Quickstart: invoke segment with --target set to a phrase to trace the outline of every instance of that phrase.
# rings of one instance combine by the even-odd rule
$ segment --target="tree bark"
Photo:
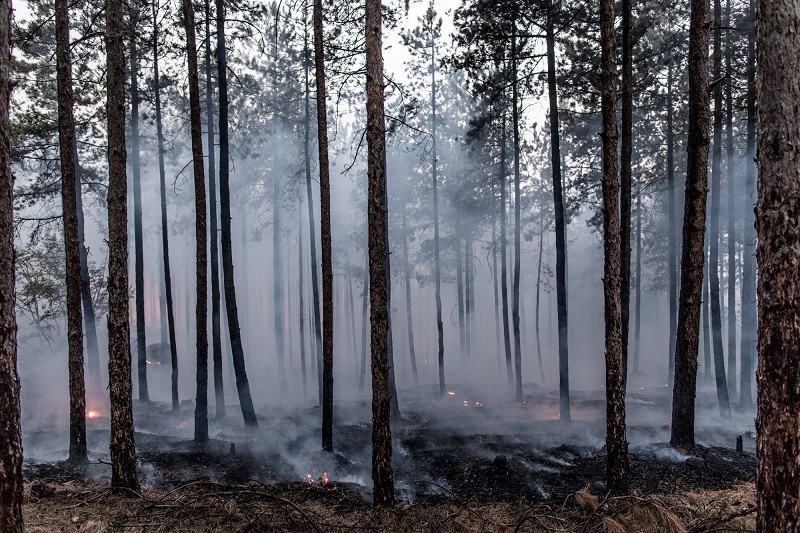
[[[628,489],[628,461],[625,413],[625,384],[623,352],[622,298],[620,205],[618,199],[620,191],[617,145],[618,139],[616,116],[617,91],[616,86],[616,47],[614,21],[614,0],[601,0],[600,9],[602,94],[601,99],[603,130],[601,134],[603,150],[603,179],[604,275],[603,279],[604,291],[606,392],[607,489],[613,494],[626,493]]]
[[[752,408],[753,402],[751,390],[757,342],[756,275],[756,243],[755,220],[752,210],[755,199],[756,176],[755,159],[756,128],[755,33],[755,1],[750,1],[750,25],[748,29],[747,113],[747,128],[745,198],[743,248],[741,302],[742,320],[740,355],[741,359],[740,392],[740,406],[743,410]]]
[[[460,346],[460,359],[463,367],[467,351],[466,348],[466,330],[464,305],[463,260],[461,248],[461,237],[460,232],[461,220],[457,219],[453,234],[455,250],[456,276],[456,286]]]
[[[709,49],[709,0],[691,0],[688,62],[689,74],[689,108],[687,169],[683,231],[679,309],[676,335],[675,374],[673,394],[671,441],[672,446],[688,448],[694,447],[694,435],[695,403],[701,298],[703,279],[705,220],[707,190],[709,127],[708,53]]]
[[[630,305],[631,279],[631,216],[632,194],[632,119],[633,111],[632,32],[632,0],[621,0],[621,28],[622,32],[621,99],[620,194],[620,211],[621,311],[622,328],[621,333],[623,372],[623,381],[627,384],[629,349]]]
[[[549,115],[551,143],[551,159],[555,222],[556,250],[556,287],[559,354],[559,382],[560,420],[570,420],[568,330],[566,276],[566,232],[562,183],[558,105],[555,64],[554,6],[552,0],[548,4],[546,26],[546,38],[548,73]]]
[[[323,295],[323,332],[322,355],[323,363],[322,428],[322,448],[327,451],[333,451],[333,312],[333,285],[330,186],[327,122],[326,83],[323,42],[323,9],[322,0],[314,0],[313,18],[314,24],[315,77],[317,92],[317,129],[319,156],[321,223],[322,273]]]
[[[140,401],[149,401],[149,395],[147,375],[146,330],[144,284],[144,264],[142,214],[139,115],[138,65],[137,33],[136,29],[139,22],[139,11],[138,2],[134,1],[130,7],[130,51],[129,55],[130,67],[131,133],[131,156],[132,186],[134,209],[135,300],[137,356],[138,393]]]
[[[519,116],[519,100],[517,63],[516,24],[512,31],[512,110],[514,157],[514,257],[512,318],[514,337],[515,392],[516,401],[523,402],[521,359],[520,303],[521,233],[520,149]]]
[[[496,340],[497,362],[498,373],[502,368],[502,351],[503,345],[501,340],[500,317],[500,309],[498,279],[497,244],[497,196],[495,190],[495,185],[493,182],[492,187],[492,232],[491,237],[492,259],[492,268],[494,307],[495,328]]]
[[[384,93],[380,0],[367,0],[365,22],[366,54],[367,121],[366,134],[368,149],[368,206],[371,325],[372,407],[373,413],[372,438],[373,449],[372,458],[373,502],[375,506],[391,506],[394,502],[394,479],[391,461],[392,451],[390,415],[389,362],[387,341],[389,325],[388,295],[390,288],[386,264],[388,260],[387,238],[386,171]]]
[[[668,264],[669,286],[669,320],[668,375],[668,384],[673,385],[675,372],[675,341],[676,337],[678,304],[677,289],[677,233],[674,168],[673,89],[673,71],[671,63],[668,67],[667,90],[667,169],[668,191]]]
[[[0,278],[0,403],[3,407],[0,411],[0,448],[4,451],[0,456],[0,531],[11,533],[22,533],[24,529],[22,508],[23,502],[23,490],[20,397],[20,382],[17,370],[17,325],[15,315],[15,264],[13,216],[13,175],[11,169],[9,104],[11,87],[10,82],[10,45],[12,5],[10,0],[0,3],[0,59],[0,116],[0,271],[4,273]]]
[[[433,194],[434,255],[434,272],[436,315],[438,338],[438,370],[440,395],[444,395],[446,391],[444,368],[444,338],[442,312],[440,259],[440,238],[437,163],[437,111],[436,88],[436,67],[435,63],[436,51],[434,35],[432,32],[430,41],[431,59],[431,116],[432,138],[431,174]]]
[[[503,101],[501,128],[500,174],[499,178],[500,184],[500,231],[501,249],[500,253],[501,259],[501,293],[504,349],[508,382],[509,388],[513,383],[513,374],[509,314],[508,289],[507,238],[507,217],[506,206],[507,202],[506,171],[506,156],[507,135],[505,101]]]
[[[728,280],[727,287],[727,319],[728,353],[727,382],[730,391],[730,395],[735,397],[737,380],[736,361],[737,328],[736,319],[736,246],[734,158],[733,115],[732,80],[733,30],[728,29],[726,36],[726,64],[725,69],[727,74],[725,82],[726,120],[726,158],[728,211],[727,224],[728,235],[727,244]],[[726,0],[726,9],[725,28],[731,28],[731,7],[730,0]]]
[[[109,378],[111,431],[110,452],[112,467],[111,487],[114,492],[131,495],[140,491],[136,470],[136,455],[133,420],[130,338],[128,292],[127,192],[125,132],[125,102],[124,85],[125,71],[122,0],[106,0],[105,7],[106,21],[105,40],[106,46],[107,92],[108,169],[109,175],[107,199],[108,221],[108,274],[107,283],[108,305]]]
[[[205,18],[205,94],[207,129],[208,172],[210,247],[211,301],[212,305],[211,318],[213,371],[214,375],[215,407],[216,418],[220,420],[225,418],[226,414],[224,394],[221,316],[220,275],[219,264],[219,234],[217,208],[217,191],[214,124],[213,90],[211,58],[211,39],[210,22],[211,18],[210,1],[204,0]]]
[[[709,228],[709,251],[710,297],[712,336],[716,385],[721,418],[731,417],[730,408],[729,393],[725,371],[725,362],[722,335],[720,281],[720,267],[719,248],[720,234],[719,230],[721,191],[722,122],[722,88],[721,75],[722,54],[721,19],[721,0],[714,0],[714,62],[713,67],[715,84],[713,89],[714,103],[714,137],[712,159],[711,188],[711,202]]]
[[[706,260],[704,268],[704,274],[702,300],[703,338],[703,346],[704,364],[703,381],[707,384],[711,383],[713,378],[712,368],[713,355],[711,345],[710,297],[709,294],[710,281],[708,257],[708,235],[706,235],[704,247],[704,256]]]
[[[225,27],[225,11],[224,0],[216,0],[217,40],[219,101],[220,157],[220,168],[219,173],[222,249],[225,301],[234,370],[236,377],[236,384],[245,426],[250,427],[258,427],[245,366],[245,360],[239,321],[233,270],[229,173],[228,96]]]
[[[536,341],[537,357],[539,365],[542,384],[545,384],[545,377],[542,357],[540,331],[540,311],[541,289],[542,262],[543,258],[544,219],[544,211],[543,206],[540,206],[539,235],[538,251],[537,274],[536,288],[535,311],[535,327]]]
[[[758,358],[757,475],[756,479],[758,511],[757,531],[764,533],[773,531],[800,532],[800,464],[797,460],[800,449],[800,420],[797,415],[797,407],[800,402],[800,327],[796,313],[800,305],[800,282],[796,273],[800,255],[797,244],[800,239],[800,169],[797,164],[800,153],[800,40],[800,3],[796,0],[759,0],[757,9],[758,151],[757,259],[758,263]]]
[[[406,316],[408,339],[409,352],[412,371],[415,386],[419,386],[419,380],[414,343],[414,337],[412,315],[411,286],[411,273],[408,242],[408,231],[406,211],[406,207],[404,203],[402,210],[403,251],[404,263],[405,292],[406,306]]]
[[[67,0],[57,0],[55,7],[59,143],[60,155],[63,223],[65,255],[67,314],[70,421],[69,450],[69,462],[88,463],[86,435],[86,410],[80,280],[80,243],[78,227],[76,167],[76,145],[73,109],[73,95],[69,35],[69,8]]]

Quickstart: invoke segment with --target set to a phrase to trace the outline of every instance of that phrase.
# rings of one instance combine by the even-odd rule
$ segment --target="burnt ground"
[[[562,503],[583,488],[603,495],[605,471],[603,391],[572,394],[572,422],[558,420],[556,394],[528,386],[525,401],[521,405],[477,388],[455,387],[452,394],[442,399],[426,388],[404,392],[403,419],[393,424],[395,480],[399,499],[426,506],[455,501]],[[319,409],[272,409],[255,432],[245,432],[233,406],[227,421],[211,421],[212,442],[200,450],[190,442],[193,412],[189,405],[176,414],[159,404],[136,405],[137,445],[143,486],[149,490],[170,491],[194,483],[210,482],[220,487],[260,486],[313,499],[331,498],[333,504],[353,507],[370,501],[370,406],[362,399],[353,399],[338,406],[335,433],[336,454],[319,452]],[[737,414],[733,420],[720,421],[713,411],[698,414],[698,447],[693,450],[675,450],[668,446],[668,391],[655,389],[634,392],[628,396],[631,488],[641,495],[673,494],[682,491],[711,491],[739,486],[754,480],[755,464],[752,414]],[[42,427],[25,433],[26,456],[25,477],[36,486],[72,482],[107,485],[110,478],[107,420],[102,415],[89,421],[90,465],[76,469],[57,459],[65,457],[66,435],[55,428]],[[697,405],[716,405],[713,397],[701,390]],[[743,435],[744,452],[735,451],[736,435]]]

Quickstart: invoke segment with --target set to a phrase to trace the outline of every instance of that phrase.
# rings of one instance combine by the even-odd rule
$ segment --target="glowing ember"
[[[322,479],[322,481],[323,485],[327,485],[329,482],[329,480],[326,472],[323,472]]]
[[[96,411],[90,410],[86,412],[86,417],[92,419],[97,417],[98,415],[98,413]]]
[[[148,365],[161,366],[161,362],[155,362],[147,360],[146,362]]]
[[[453,396],[457,393],[454,393],[456,392],[450,391],[449,390],[448,395]]]

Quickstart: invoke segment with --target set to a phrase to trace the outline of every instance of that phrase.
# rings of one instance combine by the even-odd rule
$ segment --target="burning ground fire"
[[[86,412],[86,417],[90,419],[94,419],[94,418],[98,417],[98,412],[94,410],[89,410],[87,411]]]
[[[303,481],[309,484],[326,488],[328,490],[337,490],[336,486],[330,481],[327,475],[327,472],[323,472],[320,476],[316,477],[311,473],[306,473],[303,477]]]

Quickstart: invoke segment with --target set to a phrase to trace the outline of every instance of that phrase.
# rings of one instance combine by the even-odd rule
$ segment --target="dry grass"
[[[432,506],[423,506],[401,503],[390,509],[373,509],[361,503],[357,495],[315,485],[295,484],[281,489],[255,484],[232,489],[205,482],[197,482],[169,492],[145,491],[135,498],[113,495],[107,488],[83,483],[49,483],[36,481],[26,486],[26,523],[28,532],[172,532],[305,531],[468,532],[508,532],[709,533],[755,531],[754,486],[743,483],[727,490],[696,492],[689,491],[657,496],[601,497],[583,489],[559,505],[533,504],[524,501],[507,503],[456,500]]]

